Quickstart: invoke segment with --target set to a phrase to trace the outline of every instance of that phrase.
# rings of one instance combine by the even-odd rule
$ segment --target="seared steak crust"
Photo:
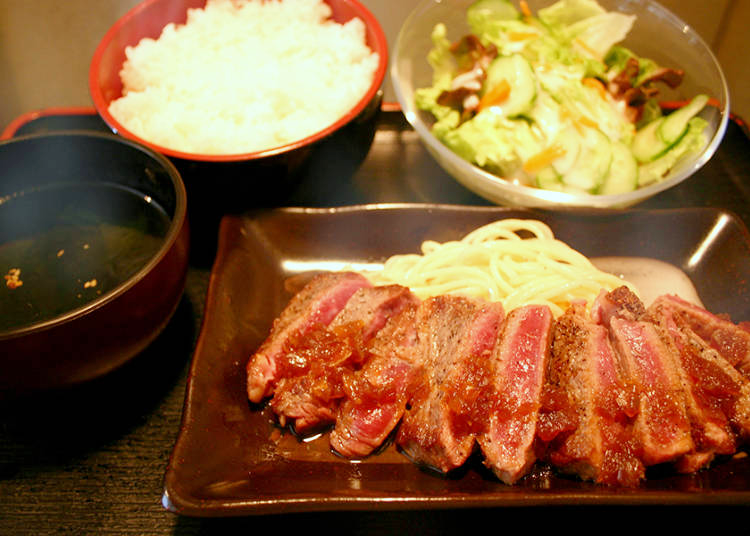
[[[681,472],[694,472],[709,464],[717,454],[729,454],[734,452],[737,446],[727,417],[715,392],[717,386],[710,386],[709,382],[724,382],[723,372],[717,368],[718,362],[709,363],[710,355],[697,347],[695,339],[691,340],[689,328],[681,329],[672,311],[658,304],[650,308],[648,319],[662,327],[662,333],[677,359],[677,366],[685,398],[687,414],[690,420],[694,450],[681,458],[676,465]],[[736,395],[737,391],[724,394]]]
[[[656,299],[653,305],[669,309],[698,336],[714,349],[741,372],[746,375],[750,375],[750,331],[733,323],[730,319],[714,314],[675,295],[663,295]]]
[[[343,381],[345,397],[338,411],[334,428],[330,435],[330,446],[341,455],[351,458],[361,458],[367,456],[380,447],[400,421],[413,388],[413,384],[419,370],[415,361],[414,350],[417,340],[415,320],[418,304],[410,303],[389,321],[374,337],[368,349],[369,357],[361,369],[344,376]]]
[[[526,475],[539,457],[563,473],[610,486],[635,486],[644,478],[647,466],[670,463],[678,472],[694,472],[712,463],[716,457],[730,455],[750,439],[750,330],[674,296],[660,296],[649,308],[626,286],[599,295],[589,309],[577,302],[556,320],[547,306],[529,305],[505,313],[501,304],[457,296],[439,296],[420,301],[407,288],[396,285],[374,287],[360,274],[346,272],[317,276],[293,298],[273,324],[270,335],[247,362],[247,394],[252,403],[266,399],[281,423],[303,434],[334,425],[329,436],[331,448],[348,459],[369,456],[391,438],[407,458],[445,473],[463,465],[473,452],[481,455],[486,466],[502,481],[511,485]]]
[[[590,320],[583,305],[574,305],[559,318],[554,326],[551,356],[547,370],[547,405],[543,410],[539,435],[548,444],[546,459],[564,472],[578,475],[580,478],[606,484],[634,486],[645,476],[645,469],[640,459],[640,448],[632,433],[633,418],[637,412],[635,390],[624,374],[609,340],[607,328]]]
[[[287,345],[295,338],[302,337],[320,325],[326,326],[341,310],[350,298],[359,288],[372,286],[361,274],[349,272],[327,273],[318,275],[299,292],[293,296],[290,302],[274,321],[269,336],[246,364],[248,400],[257,403],[271,395],[282,372],[279,366]]]
[[[444,473],[462,465],[471,453],[474,445],[474,435],[454,433],[451,413],[456,406],[454,401],[455,391],[451,388],[454,375],[462,373],[461,368],[465,360],[486,358],[486,355],[472,356],[472,325],[481,311],[481,303],[475,300],[453,296],[441,296],[425,300],[420,307],[416,318],[418,341],[416,359],[421,368],[421,376],[398,431],[395,442],[412,461],[435,468]],[[491,337],[494,346],[495,337]]]

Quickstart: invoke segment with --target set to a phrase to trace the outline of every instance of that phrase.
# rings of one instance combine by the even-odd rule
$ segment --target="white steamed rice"
[[[126,48],[127,58],[120,73],[123,83],[123,96],[110,104],[109,112],[128,129],[147,141],[178,151],[203,154],[234,154],[265,150],[298,140],[324,129],[353,108],[371,85],[378,63],[378,55],[366,47],[364,23],[357,17],[342,25],[330,20],[331,8],[321,0],[208,0],[204,9],[191,9],[184,25],[167,24],[158,40],[144,38],[137,46]]]

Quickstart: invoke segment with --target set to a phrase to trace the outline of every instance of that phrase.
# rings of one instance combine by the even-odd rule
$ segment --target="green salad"
[[[433,69],[432,86],[416,90],[416,106],[434,115],[433,134],[462,158],[498,176],[525,185],[572,193],[618,194],[661,181],[681,158],[700,151],[706,142],[706,121],[697,114],[709,103],[707,95],[699,95],[669,114],[663,114],[657,98],[661,87],[675,88],[682,82],[683,72],[641,57],[620,45],[635,22],[635,16],[606,11],[594,0],[560,0],[532,15],[523,1],[518,9],[508,0],[478,0],[469,7],[466,14],[471,33],[452,43],[447,37],[447,28],[442,22],[434,27],[428,60]]]

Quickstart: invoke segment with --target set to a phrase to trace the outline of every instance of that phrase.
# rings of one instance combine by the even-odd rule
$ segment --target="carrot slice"
[[[539,37],[539,34],[534,32],[508,32],[508,38],[512,41],[522,41]]]
[[[542,169],[561,156],[565,155],[566,151],[558,144],[552,144],[530,158],[524,163],[523,168],[527,173],[534,173]]]
[[[599,79],[595,78],[588,77],[582,79],[582,85],[590,87],[597,91],[602,99],[606,99],[607,92],[605,87],[603,83]]]
[[[577,44],[593,57],[598,58],[599,54],[585,43],[584,41],[578,38],[574,39],[574,41]]]
[[[499,104],[506,100],[510,94],[511,87],[507,80],[503,79],[496,85],[488,90],[481,98],[477,109],[480,111],[485,108]]]
[[[520,9],[524,17],[531,17],[532,15],[531,9],[529,8],[528,4],[525,0],[521,0],[519,4]]]
[[[583,127],[597,128],[600,126],[594,120],[580,113],[574,113],[568,108],[563,105],[560,109],[560,118],[563,120],[569,120],[574,128],[580,133],[583,133]]]
[[[585,126],[592,128],[597,128],[600,126],[595,121],[584,115],[581,115],[576,118],[576,121]]]

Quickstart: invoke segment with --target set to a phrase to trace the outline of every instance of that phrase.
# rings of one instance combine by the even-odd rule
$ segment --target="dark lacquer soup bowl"
[[[146,348],[167,325],[181,299],[185,286],[189,249],[186,192],[179,173],[166,158],[138,144],[110,134],[77,131],[25,136],[0,143],[0,269],[3,275],[0,285],[0,397],[79,384],[112,372]]]

